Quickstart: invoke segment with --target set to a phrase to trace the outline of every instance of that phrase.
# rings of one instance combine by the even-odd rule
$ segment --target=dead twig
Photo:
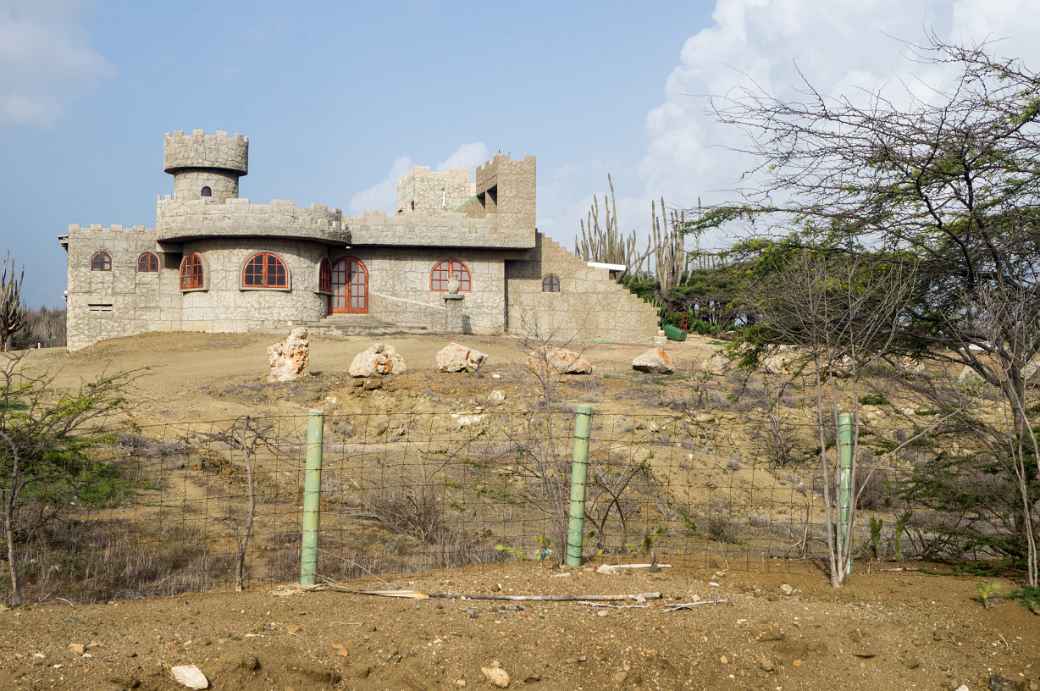
[[[686,603],[680,603],[666,607],[663,611],[668,612],[683,611],[692,609],[699,606],[724,604],[730,602],[726,599],[714,599],[712,600],[705,600]]]

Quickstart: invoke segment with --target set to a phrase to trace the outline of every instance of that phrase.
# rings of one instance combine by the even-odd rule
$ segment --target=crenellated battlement
[[[164,134],[164,172],[171,173],[186,169],[217,169],[230,171],[245,176],[248,172],[248,137],[240,134],[230,134],[222,130],[207,134],[202,129],[197,129],[188,134],[182,131]]]
[[[264,203],[253,202],[244,198],[232,198],[220,203],[204,199],[183,199],[162,196],[157,202],[156,225],[160,242],[193,238],[241,236],[292,237],[341,242],[345,236],[342,227],[342,210],[315,203],[309,207],[301,207],[289,200],[274,200]]]
[[[140,225],[126,226],[119,224],[106,225],[96,224],[83,225],[79,224],[68,224],[68,234],[88,232],[115,233],[142,232],[154,232],[154,228],[149,228],[144,225]]]

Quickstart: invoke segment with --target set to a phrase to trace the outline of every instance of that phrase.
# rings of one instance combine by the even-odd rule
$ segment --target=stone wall
[[[505,330],[504,253],[474,251],[459,253],[413,248],[409,249],[359,248],[352,255],[364,262],[369,271],[369,314],[377,319],[403,326],[422,326],[434,331],[444,331],[444,292],[430,290],[430,278],[433,267],[440,261],[452,258],[462,261],[470,270],[472,290],[463,293],[462,308],[464,321],[469,332],[483,334],[501,333]]]
[[[219,203],[231,198],[237,198],[239,191],[239,182],[236,174],[214,169],[189,169],[179,171],[174,177],[174,197],[181,200],[194,199],[204,199],[200,193],[204,186],[210,187],[212,195],[207,199],[212,203]]]
[[[456,210],[476,194],[467,170],[432,171],[427,167],[416,166],[398,180],[396,194],[396,210],[398,214],[416,212],[420,213],[430,210]]]
[[[155,330],[179,329],[180,319],[180,294],[178,290],[179,257],[169,257],[160,252],[154,231],[140,227],[125,231],[121,226],[80,228],[72,225],[69,234],[67,280],[67,315],[68,349],[80,349],[100,340]],[[137,273],[137,262],[141,252],[154,251],[160,259],[160,271],[156,273]],[[97,251],[105,251],[111,256],[111,271],[91,271],[91,259]]]
[[[156,226],[159,241],[177,241],[219,236],[257,236],[277,238],[307,238],[334,243],[342,243],[346,241],[341,222],[342,214],[340,210],[319,204],[306,208],[296,206],[292,201],[274,200],[269,203],[255,203],[243,198],[228,199],[222,203],[201,199],[184,200],[166,197],[157,201]]]
[[[593,342],[650,343],[658,328],[657,311],[611,278],[608,270],[591,268],[582,260],[539,232],[537,247],[522,261],[506,261],[507,331],[519,335],[526,334],[585,344]],[[551,273],[560,278],[560,292],[543,292],[543,278]]]
[[[179,169],[198,168],[218,168],[236,172],[241,175],[248,174],[248,138],[238,134],[230,135],[222,129],[208,135],[201,129],[196,129],[190,134],[186,134],[182,131],[167,133],[164,138],[164,171],[173,172]]]
[[[182,246],[183,255],[195,251],[203,258],[204,290],[188,291],[182,295],[181,328],[186,331],[237,332],[266,328],[280,328],[296,323],[317,321],[326,314],[326,298],[318,293],[317,265],[327,250],[324,245],[312,242],[271,239],[240,239],[231,238],[189,242]],[[272,252],[279,257],[289,273],[289,289],[242,288],[242,273],[246,262],[259,251]]]

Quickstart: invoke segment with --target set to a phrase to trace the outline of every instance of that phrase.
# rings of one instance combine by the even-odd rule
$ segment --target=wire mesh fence
[[[35,497],[24,506],[18,561],[33,598],[112,599],[297,579],[300,565],[301,520],[307,416],[288,416],[164,424],[117,431],[82,481],[98,485],[74,506],[48,507],[45,497]],[[516,559],[561,560],[565,548],[574,428],[573,411],[526,410],[464,413],[380,413],[325,416],[321,478],[318,574],[333,578],[398,573]],[[593,415],[584,508],[584,554],[611,558],[710,558],[734,566],[762,560],[815,558],[825,553],[827,538],[823,479],[818,461],[783,462],[760,434],[770,421],[752,419],[747,430],[719,424],[711,415],[681,414],[597,414]],[[912,556],[906,541],[913,533],[899,498],[923,459],[910,446],[880,461],[865,454],[858,467],[857,555],[875,558]],[[938,517],[921,505],[915,513],[920,540],[931,535],[921,516]],[[820,429],[788,429],[812,439]]]

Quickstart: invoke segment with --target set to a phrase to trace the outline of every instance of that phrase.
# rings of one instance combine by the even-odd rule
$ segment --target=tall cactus
[[[661,295],[668,296],[681,282],[687,266],[687,259],[683,232],[685,225],[685,212],[676,210],[667,210],[663,196],[660,201],[659,213],[655,202],[651,199],[651,227],[650,248],[653,253],[655,273]]]
[[[3,268],[0,274],[0,351],[6,352],[11,346],[14,335],[26,326],[26,309],[22,301],[21,291],[24,278],[24,268],[20,273],[17,269],[14,259],[9,253],[3,263]]]
[[[635,273],[642,269],[643,257],[639,255],[635,230],[625,237],[618,231],[618,218],[613,180],[608,173],[609,196],[604,194],[604,213],[602,226],[600,220],[600,210],[597,196],[593,195],[593,201],[584,219],[580,220],[580,232],[577,238],[575,252],[584,260],[626,265],[628,272]]]

